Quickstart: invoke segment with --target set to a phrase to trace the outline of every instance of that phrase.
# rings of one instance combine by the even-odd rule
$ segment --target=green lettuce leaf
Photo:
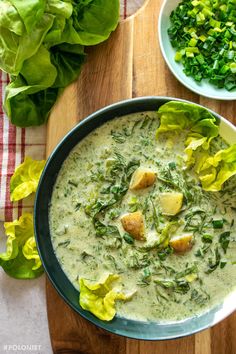
[[[185,151],[186,155],[186,164],[189,166],[195,163],[195,152],[201,150],[208,150],[211,140],[219,134],[219,128],[217,124],[216,119],[207,109],[193,104],[175,101],[171,101],[159,107],[158,113],[160,120],[160,125],[156,133],[158,139],[159,134],[172,131],[186,131]]]
[[[33,216],[28,213],[24,213],[19,219],[12,222],[8,222],[4,223],[4,225],[7,237],[6,250],[5,252],[0,254],[0,264],[6,273],[12,277],[20,279],[36,278],[42,274],[43,270],[42,266],[36,247],[34,236],[33,220]]]
[[[5,100],[4,107],[9,117],[11,117],[11,122],[16,125],[22,127],[33,126],[43,124],[48,116],[52,107],[54,104],[60,92],[59,88],[52,88],[50,87],[31,94],[30,92],[32,88],[33,93],[35,90],[35,88],[28,87],[22,75],[18,75],[16,79],[9,84],[6,88]]]
[[[215,117],[206,109],[200,106],[193,104],[177,101],[171,101],[164,104],[159,108],[158,113],[161,123],[157,131],[157,136],[161,133],[173,130],[188,130],[205,135],[205,136],[212,135],[218,127],[214,124],[216,121]],[[208,131],[210,128],[210,132]]]
[[[52,86],[54,88],[63,88],[76,79],[80,72],[85,59],[84,47],[78,44],[74,45],[64,43],[53,48],[51,55],[51,60],[53,64],[57,70],[57,76]]]
[[[7,86],[5,100],[5,109],[8,115],[12,117],[12,123],[21,126],[29,126],[42,124],[49,113],[57,97],[60,92],[59,88],[63,88],[76,79],[81,70],[81,67],[85,57],[83,47],[79,45],[62,44],[53,48],[50,53],[44,46],[41,46],[36,54],[24,62],[20,75]],[[38,71],[34,72],[37,65]],[[21,117],[25,117],[23,121]]]
[[[44,40],[44,43],[47,48],[49,48],[58,44],[65,43],[69,43],[66,39],[64,35],[67,31],[67,24],[70,20],[73,11],[73,7],[71,3],[69,2],[54,0],[48,0],[46,6],[46,12],[48,12],[55,15],[53,24],[49,31],[48,32]],[[70,44],[78,44],[78,39],[77,41],[76,41]]]
[[[82,308],[92,313],[100,319],[105,321],[109,321],[113,319],[116,313],[115,305],[115,301],[120,300],[129,300],[133,294],[127,295],[123,293],[112,287],[112,283],[118,279],[119,279],[119,275],[115,274],[110,274],[103,281],[96,283],[92,283],[82,278],[79,279],[80,291],[80,304]]]
[[[0,15],[1,13],[0,20],[0,27],[7,29],[15,34],[19,36],[23,35],[25,28],[20,16],[18,12],[14,6],[9,2],[11,1],[0,1]]]
[[[48,114],[58,95],[58,89],[47,89],[54,84],[58,73],[55,66],[51,62],[50,52],[42,45],[38,50],[37,53],[30,58],[25,60],[21,70],[21,74],[12,79],[11,83],[6,87],[5,104],[5,109],[8,116],[12,117],[12,123],[21,126],[29,126],[41,124],[45,121],[45,114]],[[38,71],[34,70],[37,65]],[[21,120],[23,116],[25,120]]]
[[[32,30],[42,18],[44,13],[46,4],[46,0],[23,0],[25,1],[19,0],[9,0],[11,3],[17,10],[25,26],[27,32],[30,33]]]
[[[51,0],[47,0],[46,5],[46,12],[53,14],[62,16],[66,19],[70,18],[71,16],[73,11],[73,7],[70,1],[71,0],[67,1]]]
[[[109,1],[111,0],[89,0],[77,1],[73,0],[73,12],[72,16],[73,20],[73,25],[80,38],[80,44],[87,45],[92,45],[97,44],[107,39],[112,31],[114,31],[117,25],[119,18],[119,1],[117,0]]]
[[[40,47],[48,30],[51,28],[54,20],[54,16],[50,14],[45,13],[41,19],[30,33],[25,31],[21,36],[16,35],[15,33],[9,30],[9,28],[0,28],[1,35],[0,38],[0,69],[10,74],[15,76],[19,74],[22,68],[24,61],[29,58],[36,54]],[[40,69],[40,68],[34,71],[37,73]]]
[[[39,161],[34,160],[27,156],[24,161],[21,165],[17,167],[10,181],[10,191],[11,201],[17,201],[24,198],[28,196],[36,191],[41,174],[43,169],[45,165],[45,160]]]
[[[63,39],[62,40],[62,35],[64,32],[66,24],[66,18],[62,16],[59,15],[54,18],[54,21],[52,26],[48,32],[44,39],[44,44],[47,49],[50,49],[50,47],[54,46],[57,44],[58,44],[62,43]]]
[[[218,151],[214,156],[210,156],[206,157],[202,161],[201,165],[198,170],[200,175],[199,175],[202,185],[203,189],[207,191],[219,191],[222,189],[223,183],[231,177],[236,174],[236,143],[228,148],[223,150]]]

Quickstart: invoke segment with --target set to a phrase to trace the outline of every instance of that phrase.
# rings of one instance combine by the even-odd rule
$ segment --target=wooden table
[[[47,149],[48,155],[57,143],[77,122],[96,110],[106,105],[120,100],[139,96],[152,95],[159,96],[163,95],[187,99],[199,103],[216,111],[236,124],[236,102],[221,102],[201,97],[188,90],[177,81],[167,68],[160,52],[157,34],[158,15],[162,1],[158,0],[148,0],[140,10],[133,16],[123,21],[107,42],[90,49],[88,55],[88,59],[78,80],[68,87],[54,108],[48,124]],[[47,305],[50,334],[54,353],[109,354],[236,354],[236,313],[211,329],[192,336],[177,340],[153,342],[137,341],[116,336],[97,328],[71,310],[59,296],[47,280],[46,292],[47,296]]]

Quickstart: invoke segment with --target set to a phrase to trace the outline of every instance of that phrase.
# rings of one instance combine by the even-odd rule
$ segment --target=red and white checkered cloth
[[[27,198],[24,202],[10,203],[10,190],[9,186],[10,182],[10,178],[17,166],[23,161],[25,156],[30,156],[35,159],[40,160],[45,159],[46,130],[46,126],[42,126],[34,128],[20,128],[16,127],[10,123],[2,108],[4,97],[5,86],[7,85],[7,75],[0,71],[0,107],[1,105],[0,114],[0,221],[10,221],[20,216],[23,208],[30,211],[33,206],[32,198]]]
[[[46,127],[42,126],[33,128],[17,128],[11,124],[3,111],[4,94],[7,83],[7,74],[0,72],[0,221],[11,221],[17,218],[22,214],[22,210],[31,211],[33,207],[33,199],[30,197],[22,201],[15,203],[10,203],[10,179],[16,167],[24,160],[25,156],[29,156],[40,161],[45,158],[46,134]],[[132,14],[143,4],[145,0],[121,0],[120,9],[121,17],[122,19],[128,17]]]

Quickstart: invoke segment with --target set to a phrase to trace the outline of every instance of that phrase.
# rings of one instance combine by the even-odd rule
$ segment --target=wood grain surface
[[[187,99],[199,103],[216,111],[236,124],[236,101],[228,102],[216,101],[200,97],[188,90],[175,79],[166,66],[160,52],[157,36],[157,21],[162,0],[147,0],[144,6],[133,16],[123,21],[107,42],[90,49],[88,53],[87,61],[78,80],[68,87],[54,108],[48,123],[47,154],[49,154],[61,138],[79,121],[96,110],[108,104],[127,98],[149,95],[163,95]],[[211,329],[183,339],[167,341],[149,342],[126,339],[109,333],[99,329],[78,315],[61,299],[52,286],[48,280],[46,286],[48,318],[53,353],[68,354],[72,353],[85,354],[236,354],[236,313]]]

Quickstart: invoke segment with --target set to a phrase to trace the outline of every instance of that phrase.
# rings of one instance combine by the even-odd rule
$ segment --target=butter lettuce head
[[[199,177],[201,181],[203,189],[207,191],[213,191],[213,192],[221,190],[224,182],[234,175],[236,174],[236,143],[228,148],[223,150],[218,151],[214,156],[208,156],[204,161],[199,169]]]
[[[115,305],[115,301],[120,300],[126,301],[130,299],[132,295],[127,295],[121,292],[117,289],[113,287],[113,282],[119,279],[119,275],[115,274],[110,274],[104,279],[106,280],[96,283],[92,283],[82,278],[79,279],[80,293],[80,304],[83,309],[89,311],[93,314],[100,319],[105,321],[109,321],[113,319],[116,313]]]
[[[24,198],[28,196],[32,193],[36,192],[39,180],[43,169],[45,165],[45,160],[40,161],[34,160],[30,157],[26,157],[24,161],[21,165],[17,167],[10,181],[10,191],[11,201],[17,201]]]
[[[0,0],[0,69],[10,74],[11,81],[6,90],[4,106],[6,112],[12,123],[18,126],[30,126],[43,124],[49,116],[50,111],[58,96],[66,86],[78,77],[85,58],[84,46],[97,44],[107,39],[112,31],[116,28],[119,18],[119,0],[14,0]]]
[[[6,251],[0,254],[0,264],[6,273],[12,277],[20,279],[36,278],[42,274],[43,270],[42,266],[37,250],[34,236],[33,221],[33,216],[28,213],[24,213],[19,219],[12,222],[8,222],[4,223],[5,230],[7,237],[6,247]]]

